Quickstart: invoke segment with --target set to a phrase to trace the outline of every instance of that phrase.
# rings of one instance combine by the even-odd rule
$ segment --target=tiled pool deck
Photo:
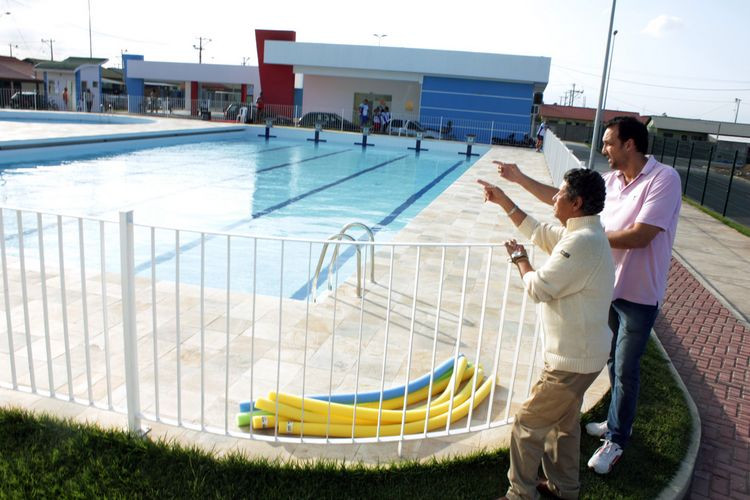
[[[350,389],[358,366],[360,388],[379,388],[383,345],[388,334],[388,358],[385,388],[405,381],[411,316],[414,250],[396,247],[393,266],[399,270],[393,287],[390,328],[386,329],[388,247],[379,250],[376,260],[376,284],[366,284],[361,340],[359,336],[360,303],[350,282],[341,286],[337,294],[335,324],[335,352],[331,335],[334,300],[330,298],[312,306],[306,320],[306,303],[275,298],[232,295],[230,314],[231,360],[230,400],[232,417],[238,394],[247,394],[247,382],[252,364],[255,398],[275,388],[276,361],[281,352],[280,389],[299,394],[301,374],[305,368],[306,394],[327,390],[331,360],[334,355],[333,388]],[[498,243],[514,235],[512,226],[493,206],[484,204],[476,178],[498,179],[492,160],[516,161],[535,177],[549,180],[543,156],[527,149],[494,147],[396,236],[397,242]],[[286,458],[319,456],[349,460],[380,461],[397,457],[397,443],[315,445],[311,444],[269,443],[197,432],[148,421],[152,435],[205,444],[215,450],[242,449],[257,455]],[[459,329],[460,305],[458,287],[446,288],[441,303],[436,362],[453,356],[456,331],[461,330],[461,351],[473,360],[482,313],[481,298],[484,277],[470,274],[463,320]],[[207,292],[203,320],[205,335],[206,382],[207,394],[220,394],[205,400],[206,422],[223,423],[224,360],[226,335],[225,291]],[[182,415],[195,415],[200,397],[200,289],[182,284],[180,292],[181,313]],[[426,372],[431,363],[435,317],[435,291],[440,269],[440,249],[423,249],[413,339],[414,356],[411,362],[410,379]],[[176,416],[175,349],[174,286],[165,282],[157,287],[158,342],[160,379],[159,402],[161,415]],[[506,443],[506,427],[495,430],[405,442],[401,456],[413,458],[458,454]],[[124,416],[70,403],[3,391],[10,400],[57,413],[123,426]],[[143,280],[136,285],[140,361],[148,367],[153,354],[150,282]],[[103,327],[90,324],[93,399],[100,401],[106,396]],[[118,277],[109,275],[109,343],[113,353],[112,364],[122,363]],[[492,421],[503,417],[514,344],[512,336],[503,342]],[[535,310],[530,304],[526,310],[524,335],[515,392],[526,390]],[[72,336],[76,396],[86,397],[88,384],[81,367],[85,362],[82,335]],[[37,373],[46,374],[45,345],[41,315],[32,314],[32,349],[38,362]],[[445,275],[447,282],[460,283],[465,254],[463,249],[446,251]],[[496,252],[488,297],[501,298],[506,269],[504,257]],[[552,220],[550,207],[543,207],[513,185],[507,190],[537,218]],[[147,414],[155,412],[154,380],[142,372],[140,384],[142,410]],[[20,296],[11,297],[16,347],[25,345]],[[520,279],[512,274],[507,317],[518,318],[521,306]],[[51,346],[55,381],[67,380],[60,338]],[[80,298],[69,298],[70,331],[81,325]],[[111,381],[114,407],[124,407],[124,381],[117,377]],[[57,124],[53,137],[69,137],[86,124]],[[27,285],[33,302],[39,305],[39,276],[30,271]],[[608,387],[603,376],[587,398],[587,405],[595,402]],[[157,120],[149,125],[148,131],[167,130],[184,120]],[[484,330],[497,331],[497,306],[484,316]],[[90,318],[101,314],[101,302],[89,300],[87,306]],[[59,289],[59,277],[52,272],[45,277],[49,290]],[[81,289],[75,272],[66,277],[70,290]],[[49,128],[27,123],[41,136],[51,138]],[[25,366],[25,349],[16,349],[18,367]],[[88,289],[99,287],[99,276],[87,276]],[[486,403],[478,407],[472,425],[478,424],[476,415],[486,415]],[[489,348],[483,347],[480,359],[493,359]],[[96,129],[128,127],[132,125],[95,125]],[[354,358],[361,342],[363,357],[357,365]],[[26,129],[24,139],[31,140],[35,132]],[[67,391],[65,385],[56,381],[58,391]],[[471,260],[485,258],[478,250]],[[48,387],[46,380],[36,380],[40,387]],[[229,418],[229,430],[239,430]],[[256,353],[251,364],[246,353]],[[7,350],[7,339],[0,349]],[[50,310],[61,307],[51,303]]]

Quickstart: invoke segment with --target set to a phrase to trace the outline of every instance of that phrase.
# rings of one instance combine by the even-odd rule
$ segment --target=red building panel
[[[265,104],[294,105],[294,80],[293,65],[266,64],[264,61],[265,40],[296,41],[296,32],[292,31],[268,30],[256,30],[256,45],[258,54],[259,68],[259,75]]]

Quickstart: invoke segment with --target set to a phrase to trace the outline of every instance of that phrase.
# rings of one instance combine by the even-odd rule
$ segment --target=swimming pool
[[[316,144],[281,138],[266,142],[250,134],[235,134],[239,137],[128,151],[109,155],[83,156],[73,160],[19,163],[0,168],[0,194],[4,205],[52,213],[71,213],[115,221],[120,210],[133,210],[137,225],[176,228],[193,228],[201,231],[255,236],[321,240],[337,233],[343,225],[356,220],[372,228],[377,242],[387,242],[473,163],[454,153],[413,152],[405,148],[363,148],[347,142]],[[236,273],[232,272],[232,289],[301,299],[307,297],[311,258],[313,269],[322,245],[286,244],[282,263],[279,241],[266,241],[260,246],[247,238],[233,238],[231,251]],[[225,237],[186,230],[176,239],[173,232],[154,230],[153,255],[158,280],[173,279],[177,270],[175,255],[180,255],[180,281],[199,284],[201,253],[206,253],[204,283],[210,287],[224,288],[227,272],[213,255],[227,254]],[[136,232],[136,272],[143,277],[151,273],[152,257],[149,228],[139,227]],[[15,219],[5,210],[5,241],[11,251],[18,241]],[[42,222],[45,242],[54,251],[56,238],[55,221],[46,215]],[[82,224],[86,241],[95,239],[97,224]],[[342,272],[353,272],[353,251],[345,252],[341,263],[350,261]],[[24,219],[24,230],[31,236],[38,222]],[[65,241],[66,253],[76,254],[76,241]],[[117,257],[107,257],[107,269],[117,270]],[[97,253],[86,249],[87,259]]]

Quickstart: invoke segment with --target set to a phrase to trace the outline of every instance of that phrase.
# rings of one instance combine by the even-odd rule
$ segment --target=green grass
[[[697,202],[683,195],[683,201],[711,216],[728,226],[734,229],[744,235],[750,237],[750,227],[743,225],[732,220],[709,208],[701,205]]]
[[[406,462],[389,465],[369,466],[336,462],[279,462],[248,458],[237,454],[219,458],[199,449],[139,438],[124,432],[105,430],[45,416],[33,415],[24,410],[0,409],[0,498],[86,498],[97,497],[124,498],[337,498],[429,499],[444,498],[490,499],[500,496],[507,487],[506,473],[509,463],[507,450],[486,451],[455,459],[433,460],[424,463]],[[614,471],[607,477],[596,476],[586,468],[585,462],[598,444],[597,439],[582,437],[581,475],[583,499],[654,498],[674,475],[687,448],[691,425],[685,402],[658,350],[650,344],[642,363],[642,391],[633,442]],[[585,422],[605,418],[607,401],[603,401],[583,417]]]

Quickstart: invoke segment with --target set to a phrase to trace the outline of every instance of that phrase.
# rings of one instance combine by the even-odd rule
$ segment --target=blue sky
[[[250,64],[257,64],[254,29],[285,29],[297,31],[297,41],[367,45],[377,45],[375,34],[386,34],[381,44],[392,46],[545,56],[552,58],[550,80],[545,95],[545,103],[556,103],[573,84],[582,91],[575,104],[595,107],[598,98],[611,6],[611,0],[563,0],[453,2],[446,9],[443,2],[430,2],[381,0],[374,2],[277,0],[272,2],[184,1],[179,2],[91,0],[93,56],[110,58],[116,66],[122,50],[143,55],[149,60],[197,62],[197,51],[192,48],[199,36],[211,38],[203,54],[204,63],[239,64],[247,57]],[[750,14],[750,2],[743,0],[618,0],[615,17],[616,38],[607,108],[673,116],[734,121],[737,98],[741,99],[738,122],[750,123],[750,59],[744,34]],[[49,47],[40,40],[53,38],[55,59],[89,55],[87,0],[0,0],[0,12],[12,12],[0,17],[0,54],[8,55],[8,43],[14,44],[14,56],[49,58]]]

